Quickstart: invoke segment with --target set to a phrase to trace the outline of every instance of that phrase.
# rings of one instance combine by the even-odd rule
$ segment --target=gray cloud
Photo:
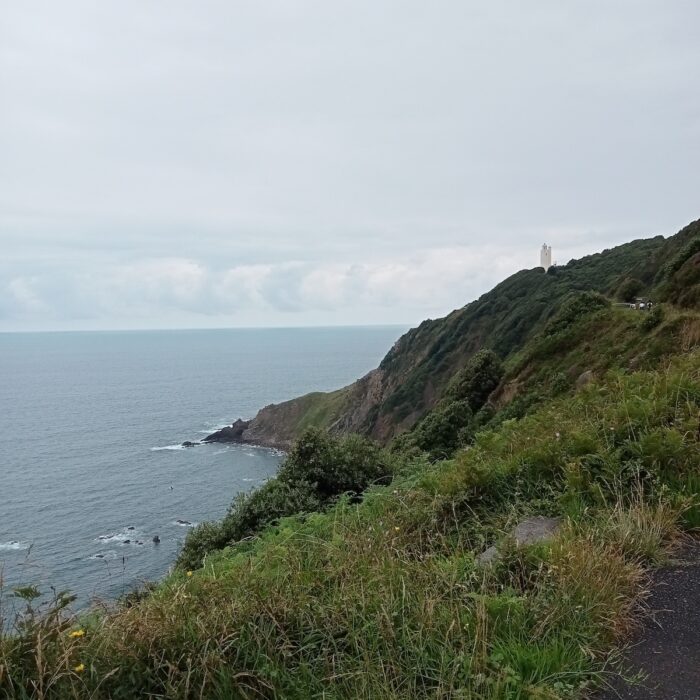
[[[423,3],[416,0],[223,2],[34,2],[3,4],[0,43],[0,329],[79,327],[415,322],[463,304],[513,270],[535,265],[538,246],[547,238],[561,260],[640,236],[671,233],[696,216],[700,151],[700,49],[696,35],[700,8],[694,0],[546,1],[527,6],[515,1]]]

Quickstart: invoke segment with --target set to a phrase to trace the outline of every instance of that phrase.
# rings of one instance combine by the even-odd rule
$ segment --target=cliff
[[[314,393],[265,407],[243,427],[234,440],[286,449],[306,427],[321,427],[336,433],[359,433],[386,444],[393,438],[416,425],[441,398],[450,379],[481,349],[490,349],[506,362],[512,361],[558,312],[567,299],[579,292],[593,292],[622,300],[630,294],[652,296],[688,307],[698,306],[700,299],[700,221],[695,221],[673,236],[637,240],[551,269],[545,274],[542,268],[523,270],[510,277],[476,300],[440,319],[425,321],[401,337],[376,369],[349,386],[330,393]],[[515,399],[522,384],[522,376],[509,372],[497,392],[500,407]],[[224,436],[209,436],[214,439],[228,439]]]

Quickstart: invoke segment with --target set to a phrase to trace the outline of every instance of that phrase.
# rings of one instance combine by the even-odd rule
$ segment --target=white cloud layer
[[[380,321],[405,323],[414,318],[445,313],[453,307],[455,299],[468,299],[519,268],[520,256],[498,249],[476,251],[463,247],[420,251],[414,255],[369,263],[288,263],[240,265],[222,269],[213,269],[198,261],[176,258],[153,259],[87,271],[79,269],[50,270],[41,277],[10,277],[0,282],[8,302],[2,310],[3,321],[31,319],[33,326],[60,318],[75,328],[101,327],[103,318],[131,321],[134,327],[146,326],[159,317],[163,326],[168,327],[178,317],[198,316],[202,326],[236,324],[265,325],[270,319],[279,324],[301,325],[311,323],[316,316],[330,323],[359,322],[379,315]]]
[[[536,265],[538,247],[547,239],[561,261],[637,237],[672,233],[698,215],[700,144],[700,5],[694,0],[559,0],[426,3],[422,0],[246,1],[29,0],[3,5],[0,44],[0,330],[24,329],[414,322],[464,304],[516,269]]]

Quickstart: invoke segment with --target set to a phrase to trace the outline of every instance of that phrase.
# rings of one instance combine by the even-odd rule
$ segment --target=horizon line
[[[292,330],[378,328],[401,328],[412,327],[416,324],[402,323],[366,323],[362,324],[301,325],[283,326],[243,326],[189,327],[147,328],[79,329],[44,329],[26,330],[22,329],[12,330],[0,330],[0,335],[39,334],[86,333],[146,333],[169,332],[253,330]]]

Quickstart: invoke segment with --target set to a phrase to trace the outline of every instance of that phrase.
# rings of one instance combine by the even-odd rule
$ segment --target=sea
[[[15,587],[35,585],[44,596],[67,589],[77,596],[75,608],[109,602],[152,581],[161,579],[172,565],[188,531],[201,522],[222,518],[235,495],[258,487],[277,472],[283,453],[247,445],[201,444],[191,448],[181,448],[182,441],[197,441],[236,418],[251,418],[261,407],[313,391],[336,390],[373,369],[405,329],[398,327],[347,327],[341,328],[198,330],[0,334],[0,583],[6,623]]]

